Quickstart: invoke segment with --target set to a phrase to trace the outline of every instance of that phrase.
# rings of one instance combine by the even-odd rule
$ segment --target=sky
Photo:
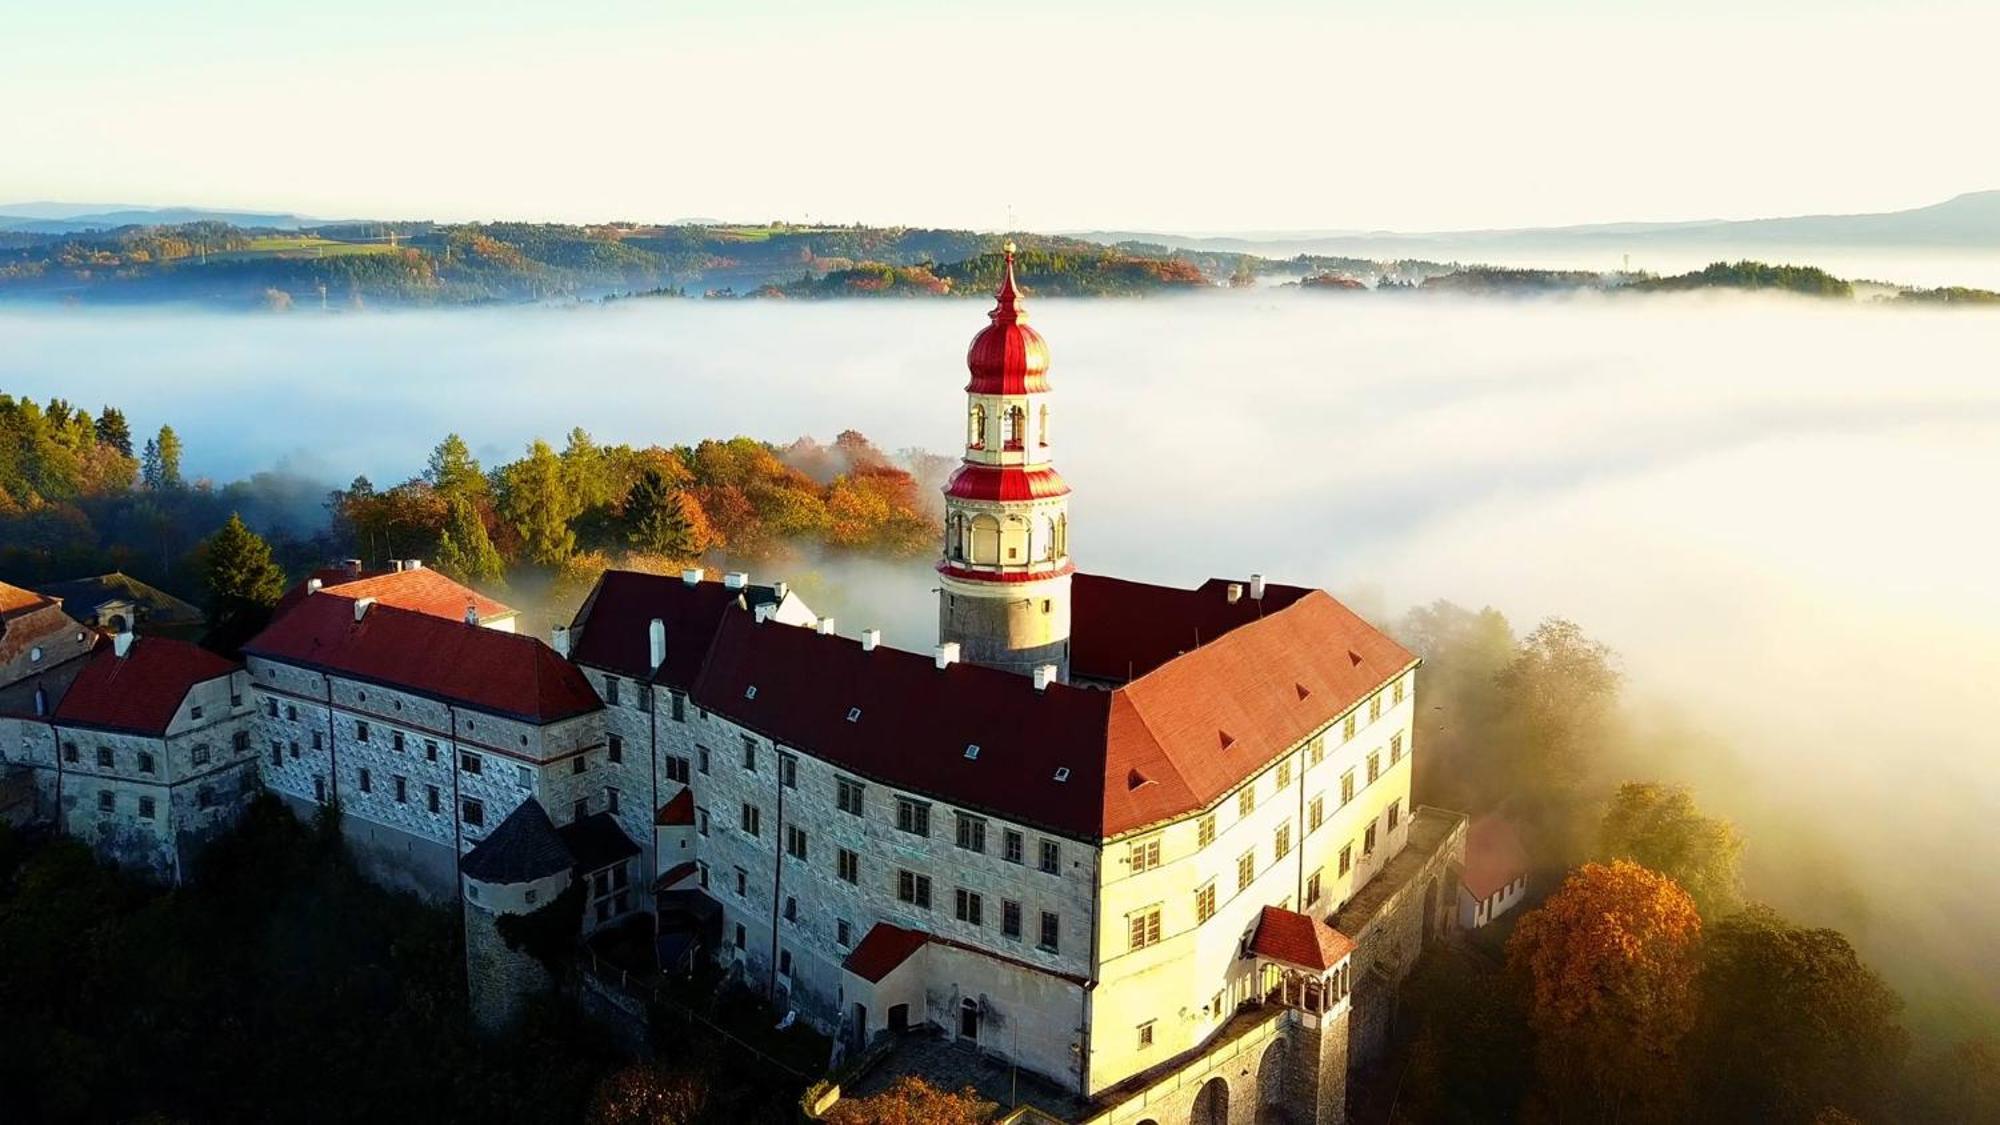
[[[0,202],[39,200],[289,210],[321,217],[557,220],[777,219],[1042,230],[1454,229],[1902,209],[2000,185],[2000,147],[1989,143],[1991,44],[2000,40],[2000,4],[1774,0],[1291,2],[769,2],[351,0],[335,5],[279,5],[247,0],[0,0]]]

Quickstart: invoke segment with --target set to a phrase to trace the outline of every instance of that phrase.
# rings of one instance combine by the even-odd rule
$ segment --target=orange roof
[[[125,657],[117,656],[112,646],[100,647],[56,707],[56,722],[154,736],[165,735],[193,686],[231,674],[242,666],[191,643],[163,637],[135,637]]]
[[[476,608],[482,623],[517,615],[516,610],[425,566],[397,571],[371,572],[353,576],[341,569],[323,569],[310,576],[322,581],[321,593],[334,592],[351,599],[374,598],[380,604],[462,622],[468,604]],[[286,593],[273,616],[281,616],[307,596],[307,584],[301,583]]]
[[[12,614],[21,610],[37,608],[52,601],[48,598],[36,592],[0,582],[0,614]]]
[[[1528,855],[1512,825],[1497,815],[1487,815],[1476,820],[1468,827],[1465,842],[1465,868],[1461,883],[1477,898],[1483,900],[1529,872],[1530,863]]]
[[[1250,953],[1321,972],[1331,968],[1355,949],[1355,942],[1321,920],[1274,906],[1265,906],[1249,946]]]

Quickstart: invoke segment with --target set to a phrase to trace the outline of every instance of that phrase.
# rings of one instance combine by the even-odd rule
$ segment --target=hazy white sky
[[[558,219],[797,218],[1005,228],[1147,227],[1186,230],[1353,227],[1419,229],[1893,209],[2000,185],[2000,147],[1991,143],[1992,45],[2000,39],[2000,3],[1570,0],[1177,3],[905,2],[361,0],[309,5],[239,0],[0,0],[0,198],[287,209],[323,216]]]

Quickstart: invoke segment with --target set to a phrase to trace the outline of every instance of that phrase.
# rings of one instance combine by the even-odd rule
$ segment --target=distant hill
[[[1110,245],[1138,241],[1188,249],[1289,257],[1299,254],[1342,255],[1371,258],[1421,257],[1471,259],[1508,254],[1578,254],[1601,258],[1604,254],[1651,249],[1726,247],[1748,252],[1770,247],[1796,247],[2000,249],[2000,190],[1967,193],[1937,204],[1905,211],[1738,220],[1706,220],[1671,222],[1625,222],[1537,228],[1414,232],[1366,231],[1262,231],[1231,235],[1192,236],[1130,231],[1076,232],[1075,237]]]
[[[289,230],[320,224],[324,221],[290,213],[218,210],[189,207],[146,208],[117,205],[81,205],[41,202],[0,205],[0,231],[46,234],[64,234],[115,229],[130,226],[160,226],[207,222],[217,222],[242,227]]]

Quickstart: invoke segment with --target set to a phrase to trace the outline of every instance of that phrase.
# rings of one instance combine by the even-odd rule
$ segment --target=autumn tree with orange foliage
[[[948,1093],[913,1075],[905,1075],[880,1094],[860,1099],[844,1099],[836,1103],[826,1119],[839,1125],[980,1125],[987,1120],[991,1104],[986,1102],[969,1086],[957,1093]]]
[[[704,1079],[698,1074],[683,1071],[671,1071],[646,1063],[639,1063],[616,1072],[599,1085],[592,1100],[588,1118],[589,1125],[691,1125],[702,1118],[708,1102],[708,1090]]]
[[[1679,1062],[1682,1045],[1696,1018],[1701,918],[1690,896],[1672,880],[1628,860],[1579,867],[1542,907],[1524,916],[1508,945],[1509,968],[1526,980],[1530,1024],[1538,1036],[1537,1059],[1546,1095],[1556,1102],[1557,1115],[1566,1120],[1643,1120],[1671,1116],[1680,1099]]]

